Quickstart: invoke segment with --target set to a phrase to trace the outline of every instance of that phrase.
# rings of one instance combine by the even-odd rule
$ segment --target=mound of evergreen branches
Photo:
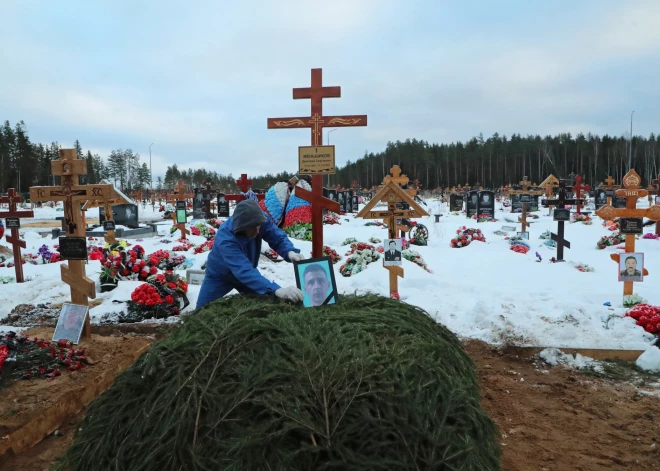
[[[73,471],[134,470],[214,470],[237,471],[268,470],[462,470],[487,471],[500,469],[496,427],[480,406],[478,383],[474,366],[455,336],[421,309],[387,298],[372,295],[342,297],[338,305],[308,309],[265,297],[230,296],[190,314],[169,337],[153,344],[149,351],[118,377],[112,387],[91,404],[70,448],[58,464]]]

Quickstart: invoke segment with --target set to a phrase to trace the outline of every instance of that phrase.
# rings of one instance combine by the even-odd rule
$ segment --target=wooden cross
[[[546,198],[548,199],[552,198],[553,194],[553,189],[559,185],[559,180],[555,176],[551,174],[538,186],[545,190]],[[553,206],[549,206],[549,215],[552,210]]]
[[[615,180],[612,176],[608,176],[608,178],[604,181],[608,184],[604,186],[601,182],[600,188],[611,191],[614,190],[621,188],[621,186],[619,185],[614,185]],[[612,197],[608,193],[607,198],[607,204],[610,205],[612,204]]]
[[[401,187],[409,184],[409,179],[404,173],[402,176],[402,171],[398,165],[394,165],[390,170],[391,175],[386,175],[383,180],[381,188],[383,188],[387,183],[391,181]],[[410,230],[409,226],[396,224],[396,220],[395,219],[396,228],[396,232],[400,233],[403,238],[404,234]],[[417,193],[416,188],[409,188],[404,190],[413,200]],[[389,226],[388,222],[384,218],[383,223]]]
[[[656,193],[655,197],[656,196],[660,197],[660,174],[659,174],[657,179],[652,180],[652,184]],[[655,232],[655,234],[660,236],[660,221],[656,221]]]
[[[527,222],[527,218],[526,203],[523,203],[521,216],[517,218],[519,223],[520,221],[522,228],[522,233],[527,232],[526,228],[530,226],[530,223]]]
[[[174,187],[175,193],[172,193],[167,196],[167,201],[171,203],[175,206],[175,210],[173,213],[173,222],[176,227],[180,230],[181,234],[181,238],[186,239],[186,235],[190,233],[186,227],[185,228],[185,223],[181,223],[177,224],[177,218],[176,201],[187,201],[188,198],[192,198],[195,196],[190,193],[185,193],[187,186],[183,184],[183,180],[178,180],[177,185]]]
[[[107,180],[102,180],[102,183],[106,183],[111,185],[112,189],[109,195],[103,200],[87,200],[82,207],[83,212],[90,209],[102,206],[104,207],[105,219],[106,221],[114,219],[113,218],[112,206],[120,204],[130,203],[129,199],[119,191]],[[116,243],[115,230],[109,230],[105,232],[104,239],[109,245]],[[99,213],[99,223],[103,224],[104,221],[101,221]]]
[[[61,176],[62,187],[30,187],[30,198],[32,202],[43,201],[63,201],[64,209],[65,233],[66,237],[85,237],[85,228],[82,224],[81,212],[81,202],[86,201],[103,201],[112,193],[112,184],[79,185],[79,176],[87,173],[87,159],[77,159],[76,149],[60,149],[59,153],[60,159],[51,161],[51,170],[53,175]],[[95,283],[85,275],[85,260],[68,260],[67,264],[61,264],[61,273],[62,281],[71,287],[71,300],[73,304],[89,306],[88,298],[95,299],[96,295]],[[91,335],[91,330],[89,317],[87,315],[82,335],[88,339]]]
[[[322,98],[339,98],[342,94],[339,86],[326,87],[322,86],[322,69],[311,69],[311,87],[293,89],[293,99],[311,99],[311,117],[279,118],[267,118],[267,129],[310,128],[311,132],[311,146],[317,146],[322,145],[322,131],[324,127],[344,127],[367,126],[367,115],[323,116],[322,105]],[[312,178],[312,192],[296,190],[297,195],[309,202],[312,206],[312,256],[315,258],[323,256],[323,227],[322,220],[324,208],[335,212],[339,210],[338,203],[322,196],[322,175],[316,173]]]
[[[396,219],[403,218],[412,218],[430,215],[421,207],[403,190],[393,181],[390,180],[385,185],[372,199],[356,216],[357,218],[372,219],[386,218],[387,222],[389,239],[396,239]],[[403,278],[404,274],[402,266],[384,266],[389,272],[390,294],[394,293],[398,293],[398,277]],[[372,211],[378,202],[386,202],[389,208],[385,211]],[[402,201],[410,205],[411,209],[407,210],[397,209],[396,203]]]
[[[250,189],[252,184],[252,180],[247,178],[247,174],[242,174],[240,179],[235,181],[243,193],[247,193]],[[243,194],[227,194],[224,198],[228,201],[242,201],[248,198]],[[262,200],[265,198],[265,194],[256,194],[257,200]]]
[[[582,182],[582,178],[579,174],[574,177],[575,179],[575,184],[572,188],[575,194],[575,199],[580,200],[582,190],[583,191],[588,192],[591,188],[589,184],[583,185]],[[576,207],[576,212],[578,215],[582,213],[580,211],[581,207],[581,203],[578,203]]]
[[[566,199],[566,181],[564,180],[559,181],[558,195],[557,199],[551,200],[545,199],[540,202],[545,207],[553,206],[559,209],[564,209],[566,205],[574,205],[579,203],[579,200],[575,199]],[[557,262],[563,262],[564,248],[565,247],[570,249],[570,242],[564,239],[564,227],[565,221],[558,221],[558,230],[557,234],[551,233],[551,239],[557,243]]]
[[[34,214],[32,210],[16,210],[16,203],[23,202],[22,197],[18,194],[14,188],[8,188],[8,196],[0,196],[0,203],[8,203],[8,210],[4,211],[0,210],[0,218],[19,218],[19,227],[11,227],[11,235],[7,235],[6,240],[13,246],[14,266],[17,284],[24,282],[21,255],[21,248],[26,248],[26,242],[20,239],[19,231],[20,223],[20,218],[33,218]]]
[[[524,176],[520,184],[521,190],[509,190],[508,194],[521,194],[537,196],[542,194],[545,192],[542,190],[531,190],[530,187],[531,182],[528,180],[528,176]],[[522,222],[523,226],[522,232],[526,232],[526,226],[530,225],[526,223],[526,212],[527,214],[526,202],[522,202],[522,211],[524,222],[519,217],[519,222]],[[513,213],[513,205],[512,203],[510,212]]]
[[[640,189],[641,177],[632,169],[623,177],[623,185],[625,189],[619,189],[615,192],[617,196],[622,196],[626,198],[626,208],[615,208],[608,204],[599,209],[596,214],[605,220],[610,220],[616,217],[636,217],[641,218],[645,217],[656,221],[660,220],[660,206],[654,206],[644,209],[639,209],[636,207],[638,198],[644,197],[648,195],[648,191],[644,189]],[[625,234],[625,253],[630,253],[635,252],[635,234]],[[625,281],[623,292],[624,296],[633,294],[633,282]],[[620,254],[610,254],[611,259],[619,263],[620,258]],[[644,269],[642,275],[648,275],[648,270]]]
[[[525,192],[529,191],[529,187],[531,183],[528,179],[528,176],[524,176],[523,179],[523,181],[519,182],[522,192],[527,193]]]

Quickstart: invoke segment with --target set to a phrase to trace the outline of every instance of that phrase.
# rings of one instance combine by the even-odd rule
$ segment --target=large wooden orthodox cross
[[[59,153],[60,159],[51,161],[51,170],[53,175],[61,176],[62,183],[61,187],[30,187],[30,198],[31,202],[46,201],[63,201],[64,207],[65,237],[78,237],[85,238],[85,228],[82,224],[81,202],[86,201],[103,201],[112,193],[112,184],[79,185],[79,176],[87,173],[87,159],[77,159],[76,149],[60,149]],[[68,260],[67,264],[61,264],[61,273],[62,281],[71,287],[71,300],[73,304],[89,306],[88,298],[95,299],[96,295],[95,283],[85,275],[85,260]],[[87,315],[82,335],[88,339],[91,335],[91,330],[89,317]]]
[[[248,198],[244,194],[248,192],[251,188],[252,180],[248,178],[247,174],[241,174],[241,178],[236,181],[237,186],[240,188],[243,194],[230,194],[224,196],[227,201],[242,201]],[[265,194],[256,194],[257,200],[262,200],[265,198]]]
[[[4,211],[0,210],[0,218],[6,218],[7,230],[11,229],[11,235],[7,235],[6,240],[13,246],[14,266],[16,277],[16,282],[20,283],[24,282],[21,255],[21,248],[26,248],[26,242],[20,239],[19,233],[20,223],[20,218],[33,218],[34,214],[32,210],[16,210],[16,204],[22,202],[22,197],[18,194],[14,188],[8,188],[8,196],[0,196],[0,203],[8,203],[8,210]]]
[[[554,190],[559,184],[559,180],[551,173],[544,181],[539,184],[539,188],[544,189],[545,193],[546,199],[551,199],[553,195]],[[550,206],[548,211],[552,211],[552,206]]]
[[[608,204],[599,209],[596,214],[605,220],[610,220],[616,217],[620,217],[641,218],[646,217],[652,220],[660,221],[660,206],[654,206],[645,209],[637,208],[637,200],[648,195],[648,191],[644,189],[640,189],[641,178],[632,168],[623,178],[623,182],[624,189],[618,189],[615,194],[626,198],[626,208],[615,208]],[[631,253],[635,252],[635,234],[625,234],[625,253]],[[623,292],[624,296],[633,294],[633,282],[629,281],[624,281],[624,288]],[[610,254],[611,259],[619,263],[620,259],[620,254]],[[643,276],[648,275],[648,270],[643,269]]]
[[[175,206],[175,210],[173,214],[173,222],[176,227],[180,230],[181,234],[181,238],[186,239],[186,235],[190,233],[186,227],[185,228],[185,223],[177,223],[177,218],[176,201],[183,201],[187,202],[187,198],[193,198],[195,194],[189,193],[185,193],[187,186],[183,184],[183,180],[178,180],[177,185],[174,187],[175,193],[171,193],[167,195],[167,201]]]
[[[554,206],[556,216],[558,215],[557,210],[559,210],[563,213],[566,205],[574,205],[580,203],[580,201],[576,199],[566,199],[566,181],[562,179],[559,183],[557,199],[552,200],[544,199],[540,203],[545,207],[549,207]],[[570,249],[570,242],[565,239],[564,234],[564,227],[565,221],[570,221],[570,210],[568,208],[566,218],[562,219],[555,218],[558,223],[558,229],[557,234],[551,232],[551,239],[557,243],[557,262],[563,262],[564,248],[565,247]]]
[[[660,174],[659,174],[657,179],[652,180],[652,184],[656,192],[655,196],[660,198]],[[655,234],[660,236],[660,220],[656,221],[655,232]],[[655,202],[656,205],[660,203]]]
[[[535,197],[544,193],[544,190],[531,190],[530,186],[532,182],[528,181],[528,176],[524,176],[522,181],[519,183],[521,188],[520,190],[510,190],[509,194],[529,195]],[[526,228],[530,225],[527,221],[527,203],[523,201],[522,206],[522,211],[521,215],[518,219],[522,226],[522,232],[527,232]],[[511,212],[513,212],[513,203],[511,207]]]
[[[390,170],[390,175],[386,175],[383,180],[382,184],[379,188],[383,188],[388,182],[392,182],[401,187],[408,185],[409,181],[409,177],[402,173],[401,169],[398,165],[394,165]],[[404,234],[410,230],[409,226],[401,224],[396,224],[396,220],[395,218],[396,229],[395,227],[396,233],[400,233],[402,237],[406,236]],[[410,198],[414,199],[417,194],[417,190],[414,188],[403,189],[402,189]],[[383,223],[389,226],[388,220],[384,218]],[[397,203],[405,203],[407,202],[398,200]]]
[[[311,99],[311,117],[275,118],[267,118],[267,129],[310,128],[311,132],[311,146],[317,146],[322,145],[322,128],[327,127],[342,127],[367,126],[367,115],[323,116],[322,98],[339,98],[342,94],[339,86],[326,87],[322,86],[322,69],[311,69],[311,87],[293,89],[293,99]],[[339,204],[323,196],[323,188],[322,175],[317,174],[312,176],[312,192],[296,189],[296,194],[310,203],[312,207],[312,254],[313,258],[322,257],[323,241],[323,208],[339,213]]]
[[[411,196],[398,186],[392,178],[386,182],[384,187],[374,196],[356,216],[357,218],[372,219],[378,219],[383,218],[387,219],[388,235],[390,239],[397,239],[396,219],[420,217],[429,215],[423,208],[418,205]],[[390,294],[394,293],[398,293],[398,276],[403,278],[404,272],[401,266],[384,266],[389,272]],[[385,211],[373,211],[374,206],[380,202],[386,202],[389,208]],[[407,210],[397,209],[397,202],[404,202],[410,205],[411,209]]]
[[[580,197],[582,191],[588,192],[591,188],[591,186],[587,184],[582,184],[582,178],[579,174],[575,176],[575,184],[572,188],[575,194],[575,197],[578,201],[582,199]],[[576,204],[576,212],[578,215],[582,213],[580,211],[581,207],[581,203]]]

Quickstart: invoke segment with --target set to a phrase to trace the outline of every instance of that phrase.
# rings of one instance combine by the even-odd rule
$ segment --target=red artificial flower
[[[174,302],[174,298],[170,295],[169,295],[165,297],[165,302],[168,304],[173,304]]]

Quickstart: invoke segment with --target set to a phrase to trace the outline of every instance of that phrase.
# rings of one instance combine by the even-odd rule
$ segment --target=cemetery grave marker
[[[179,202],[183,202],[184,206],[183,207],[185,212],[187,198],[194,198],[194,195],[190,193],[185,193],[186,185],[184,185],[182,180],[178,180],[177,184],[174,188],[175,192],[168,195],[166,200],[170,203],[174,203],[176,209],[173,213],[173,224],[180,230],[182,239],[186,239],[186,235],[190,233],[185,226],[185,221],[180,222],[180,218],[177,217],[180,210],[179,207]]]
[[[478,196],[477,217],[483,215],[493,220],[495,213],[495,192],[488,190],[482,190],[478,192]]]
[[[79,176],[87,173],[87,159],[77,159],[76,149],[60,149],[59,153],[60,159],[51,161],[51,170],[53,175],[60,176],[62,183],[60,187],[30,187],[30,198],[32,202],[63,201],[64,205],[64,223],[66,237],[60,238],[60,245],[72,243],[81,245],[81,241],[86,245],[85,228],[82,224],[81,212],[81,201],[103,201],[112,193],[112,185],[106,184],[79,185]],[[73,304],[89,306],[88,298],[94,299],[96,296],[95,283],[85,275],[85,260],[69,260],[66,265],[61,264],[61,273],[62,281],[71,287],[71,300]],[[87,315],[83,335],[88,339],[91,335],[90,319]],[[63,259],[68,254],[61,252]]]
[[[204,218],[211,219],[212,215],[211,210],[211,202],[213,198],[213,194],[216,194],[219,190],[211,188],[213,183],[205,180],[202,184],[202,188],[196,188],[195,191],[196,191],[198,200],[201,200],[201,205],[203,209],[204,214]]]
[[[226,199],[226,195],[223,193],[218,193],[216,198],[217,200],[217,217],[229,217],[230,213],[229,208],[229,201]]]
[[[555,206],[553,220],[558,223],[558,229],[557,234],[551,232],[551,239],[557,243],[557,262],[563,262],[564,248],[565,247],[570,249],[570,242],[565,239],[564,232],[564,226],[565,222],[570,221],[570,209],[564,207],[567,205],[573,205],[578,203],[578,199],[566,199],[566,181],[562,179],[559,183],[557,199],[552,200],[544,199],[541,203],[544,207]]]
[[[655,205],[659,205],[658,199],[660,198],[660,174],[659,174],[657,179],[652,180],[652,184],[656,192],[655,197],[656,195],[655,201]],[[660,220],[656,221],[655,230],[655,234],[660,236]]]
[[[398,185],[393,179],[389,179],[381,190],[377,192],[373,199],[358,213],[356,217],[367,219],[379,219],[383,218],[387,220],[388,234],[388,239],[397,239],[396,218],[412,218],[426,216],[430,215],[423,208],[418,205],[411,196],[398,186]],[[404,269],[400,266],[387,266],[383,265],[389,272],[389,276],[390,294],[394,293],[398,293],[398,277],[404,277]],[[385,202],[388,206],[387,210],[373,211],[372,209],[380,202]],[[397,202],[403,202],[408,204],[413,209],[407,210],[403,210],[397,209]]]
[[[241,174],[241,178],[235,181],[237,185],[241,190],[243,194],[233,194],[225,195],[225,199],[228,201],[243,201],[249,197],[245,195],[251,190],[252,180],[248,178],[247,174]],[[265,194],[258,194],[254,193],[258,201],[265,199]]]
[[[463,195],[458,193],[453,192],[454,191],[453,189],[451,194],[450,192],[449,200],[450,210],[452,212],[458,212],[462,211],[463,207]]]
[[[111,245],[116,243],[115,230],[116,225],[114,220],[112,206],[120,204],[131,204],[134,202],[126,196],[111,183],[107,180],[102,180],[102,183],[111,184],[111,193],[103,200],[88,200],[83,204],[82,209],[84,211],[94,208],[99,208],[103,207],[103,219],[100,209],[99,212],[99,222],[103,225],[105,233],[104,238],[105,242]],[[111,229],[107,229],[111,226],[105,223],[112,222]]]
[[[656,221],[660,220],[660,206],[653,206],[649,208],[643,209],[636,207],[638,198],[644,197],[648,195],[648,191],[644,189],[640,189],[641,178],[632,168],[623,178],[623,189],[616,190],[616,196],[626,197],[626,207],[617,209],[609,205],[605,206],[595,213],[605,220],[611,220],[615,217],[626,218],[641,218],[645,217]],[[625,234],[625,253],[635,253],[635,234]],[[624,285],[623,296],[633,295],[633,281],[624,281]],[[621,254],[610,254],[610,258],[619,264]],[[643,273],[644,277],[648,275],[648,270],[644,268]],[[627,228],[636,225],[633,223],[626,223]],[[620,226],[623,228],[623,221]]]
[[[32,210],[17,210],[17,203],[24,201],[18,192],[13,188],[8,188],[8,196],[0,196],[0,203],[8,203],[8,211],[0,210],[0,218],[5,217],[6,228],[11,231],[11,235],[6,236],[7,242],[11,244],[13,249],[14,263],[14,267],[16,278],[16,282],[20,283],[24,282],[21,255],[21,248],[26,248],[26,242],[20,238],[19,230],[20,228],[20,218],[33,218],[34,214]]]
[[[592,188],[587,184],[582,184],[582,178],[579,174],[574,177],[575,181],[575,186],[571,187],[575,193],[575,197],[579,202],[581,199],[581,192],[584,191],[588,192]],[[578,203],[576,207],[576,212],[578,215],[582,213],[580,211],[581,209],[582,203]]]
[[[466,217],[471,218],[472,216],[477,214],[478,205],[479,191],[477,190],[472,190],[466,193],[467,198],[466,201]]]
[[[539,186],[539,188],[544,189],[545,193],[546,199],[552,198],[554,190],[559,186],[559,180],[551,173]],[[553,206],[549,206],[549,215],[552,210]]]
[[[527,176],[524,176],[523,181],[520,182],[521,190],[512,190],[509,192],[513,195],[519,195],[518,198],[522,206],[522,213],[518,220],[522,225],[522,232],[527,232],[526,228],[530,225],[527,221],[527,204],[532,204],[532,198],[539,198],[537,196],[546,192],[542,190],[530,190],[530,182]],[[511,213],[514,209],[513,198],[512,200],[512,208]]]
[[[606,191],[607,201],[607,205],[612,205],[612,198],[614,195],[615,190],[620,188],[622,186],[618,185],[614,185],[615,180],[611,177],[613,176],[608,176],[608,178],[604,181],[608,184],[606,186],[601,183],[600,187]]]
[[[387,182],[392,182],[398,185],[404,192],[408,194],[410,198],[415,198],[417,191],[413,188],[403,189],[409,184],[409,178],[404,174],[402,174],[402,170],[398,165],[394,165],[390,170],[390,175],[385,176],[382,183],[381,188],[385,186]],[[395,220],[396,228],[396,232],[400,233],[403,238],[409,230],[409,220],[405,220],[398,218],[400,219]],[[397,201],[397,209],[409,209],[409,205],[402,201]],[[387,225],[389,223],[385,220],[382,222]]]
[[[311,69],[311,87],[293,88],[293,99],[311,99],[311,116],[307,117],[281,118],[267,118],[267,129],[310,128],[311,134],[311,146],[322,146],[322,127],[342,127],[367,126],[367,115],[323,116],[322,103],[323,98],[340,98],[341,90],[339,86],[327,87],[322,85],[322,68]],[[323,257],[323,208],[339,213],[338,203],[323,197],[323,174],[313,174],[312,179],[312,192],[300,188],[296,188],[296,195],[312,204],[312,257],[317,258]]]

